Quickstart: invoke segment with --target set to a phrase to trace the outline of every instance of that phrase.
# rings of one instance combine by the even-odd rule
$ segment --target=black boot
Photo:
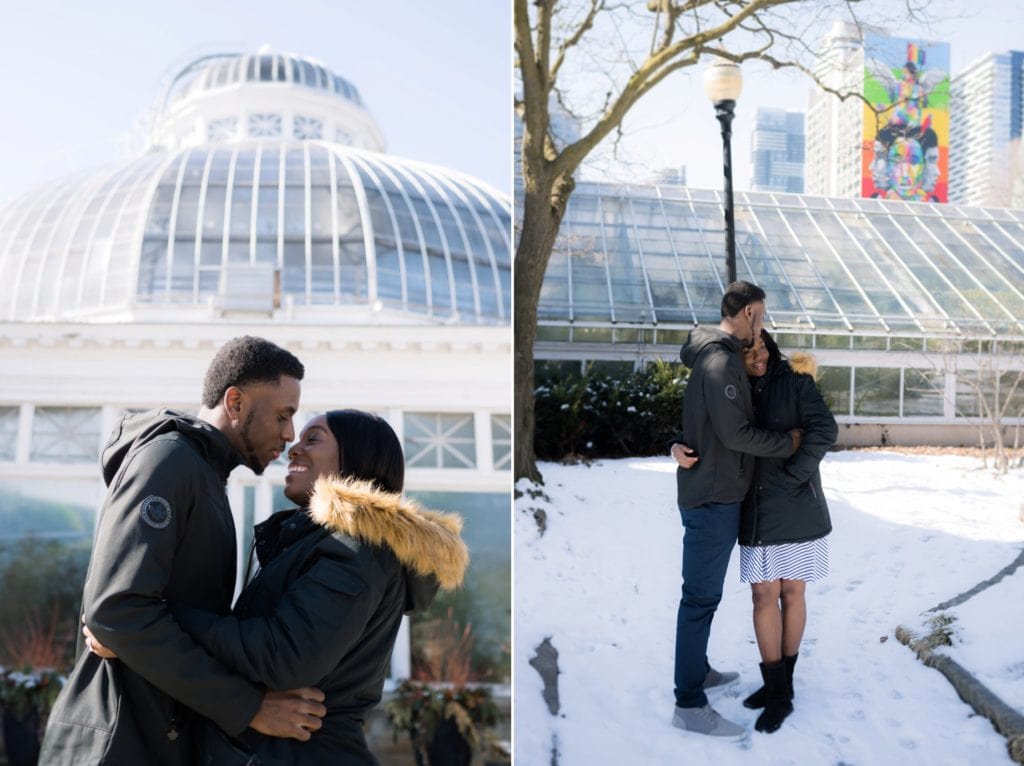
[[[764,709],[755,723],[755,730],[770,734],[779,728],[786,717],[793,711],[792,698],[788,681],[785,663],[782,661],[770,664],[759,663],[766,690],[766,700]]]
[[[758,709],[764,707],[766,702],[767,697],[766,688],[763,686],[743,700],[743,705],[748,708],[753,709]],[[786,669],[790,698],[793,698],[793,689],[792,680],[794,671],[794,667],[798,657],[798,653],[791,656],[783,656],[783,663]]]

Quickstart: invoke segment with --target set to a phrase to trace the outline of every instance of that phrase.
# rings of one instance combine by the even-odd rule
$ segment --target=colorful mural
[[[862,196],[913,201],[947,202],[948,185],[950,49],[948,43],[935,43],[888,37],[867,33],[865,37],[864,109],[862,167]]]

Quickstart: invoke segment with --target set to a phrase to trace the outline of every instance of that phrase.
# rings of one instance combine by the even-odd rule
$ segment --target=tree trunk
[[[522,194],[523,213],[520,238],[514,261],[514,370],[515,382],[514,405],[514,479],[526,478],[541,484],[543,480],[537,467],[534,445],[535,413],[534,404],[534,361],[533,352],[537,326],[537,310],[545,272],[572,186],[571,178],[565,185],[565,193],[554,196],[555,182],[541,182],[531,189],[528,183]]]

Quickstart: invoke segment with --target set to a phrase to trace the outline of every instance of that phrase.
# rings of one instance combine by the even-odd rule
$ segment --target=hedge
[[[535,389],[535,449],[538,459],[547,460],[606,458],[663,454],[668,440],[680,430],[682,401],[689,371],[679,363],[655,361],[640,370],[621,376],[612,376],[588,367],[585,371],[566,374],[564,366],[549,366],[538,364]]]

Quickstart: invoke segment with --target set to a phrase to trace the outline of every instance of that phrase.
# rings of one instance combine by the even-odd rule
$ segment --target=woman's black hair
[[[381,490],[392,493],[400,493],[404,485],[404,457],[399,439],[389,424],[383,419],[371,413],[353,409],[331,410],[326,413],[327,424],[338,443],[339,455],[339,471],[341,476],[371,481]]]
[[[769,354],[768,367],[773,368],[785,358],[776,342],[766,329],[762,328],[761,337]]]

